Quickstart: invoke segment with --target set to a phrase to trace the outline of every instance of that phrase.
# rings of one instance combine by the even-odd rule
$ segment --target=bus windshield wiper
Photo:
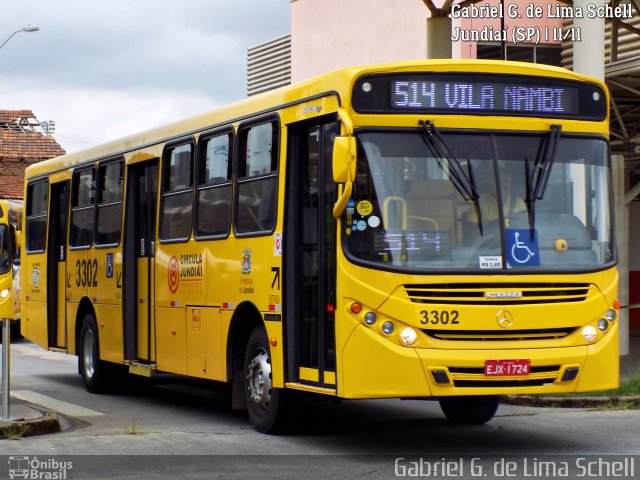
[[[422,137],[426,144],[433,154],[440,167],[444,171],[449,173],[449,179],[465,201],[473,201],[475,213],[481,236],[483,229],[479,204],[479,197],[475,181],[472,165],[470,159],[467,159],[467,171],[464,170],[460,162],[451,151],[446,142],[432,121],[428,120],[424,121],[420,119],[419,123],[423,128],[425,133]]]
[[[532,168],[528,159],[529,158],[525,158],[526,196],[526,202],[529,221],[530,234],[532,238],[535,225],[535,201],[543,198],[548,182],[553,164],[555,160],[555,155],[558,143],[561,136],[561,125],[553,124],[548,139],[545,143],[544,147],[540,149]]]

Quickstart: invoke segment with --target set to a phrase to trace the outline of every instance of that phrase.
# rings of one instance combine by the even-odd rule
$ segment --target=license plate
[[[486,360],[484,367],[484,376],[526,376],[530,374],[531,367],[531,363],[529,359],[516,359],[512,360]]]

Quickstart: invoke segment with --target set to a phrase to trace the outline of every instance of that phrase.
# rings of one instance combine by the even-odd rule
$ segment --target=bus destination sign
[[[357,111],[383,113],[414,112],[452,114],[517,116],[530,116],[601,120],[607,118],[606,95],[599,86],[560,79],[510,75],[463,74],[458,73],[446,74],[433,73],[418,75],[386,75],[363,77],[356,85],[353,97],[354,107]]]
[[[535,85],[518,85],[494,82],[490,83],[438,81],[391,81],[392,90],[391,97],[392,108],[414,108],[422,110],[476,110],[488,112],[545,113],[562,113],[575,114],[578,110],[578,95],[575,88],[565,87],[546,87]]]

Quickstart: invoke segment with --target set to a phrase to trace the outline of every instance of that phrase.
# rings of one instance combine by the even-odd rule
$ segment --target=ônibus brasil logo
[[[36,479],[65,480],[69,478],[67,474],[73,467],[73,462],[69,461],[60,461],[52,458],[40,459],[38,457],[20,456],[10,456],[8,460],[9,474],[9,478],[13,480],[17,478],[30,479]]]

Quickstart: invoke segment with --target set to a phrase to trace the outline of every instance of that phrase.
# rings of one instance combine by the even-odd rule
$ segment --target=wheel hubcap
[[[94,346],[95,344],[94,340],[94,336],[93,331],[89,330],[85,332],[83,340],[83,359],[85,375],[89,378],[93,377],[95,370],[95,366],[94,361],[95,357]]]
[[[267,408],[270,402],[272,385],[271,376],[271,368],[267,352],[263,348],[259,348],[254,357],[249,363],[248,367],[247,382],[247,386],[250,398],[257,406],[263,409]]]

